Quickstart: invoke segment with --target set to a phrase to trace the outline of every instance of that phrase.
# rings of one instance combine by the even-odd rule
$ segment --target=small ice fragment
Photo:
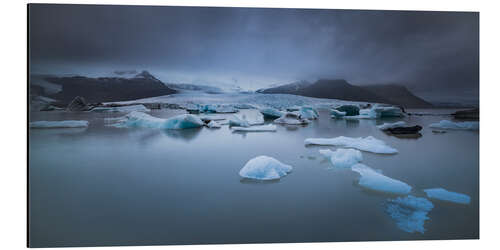
[[[243,168],[238,172],[241,177],[259,180],[273,180],[278,179],[286,175],[292,171],[292,166],[286,165],[271,157],[265,156],[258,156],[248,161]]]
[[[30,122],[30,128],[75,128],[88,127],[88,121],[84,120],[65,120],[61,121],[40,121]]]
[[[407,184],[403,182],[386,176],[376,171],[365,165],[361,164],[357,164],[352,166],[352,170],[359,173],[361,177],[358,184],[363,187],[371,190],[380,192],[398,194],[407,194],[411,192],[412,187]]]
[[[429,127],[439,129],[462,130],[479,130],[479,122],[475,121],[459,122],[454,122],[447,120],[442,120],[438,123],[434,123],[429,125]]]
[[[418,232],[425,233],[424,222],[430,218],[426,214],[433,209],[434,205],[428,200],[424,198],[409,195],[406,197],[400,197],[393,199],[388,199],[386,206],[386,212],[395,220],[398,227],[402,230],[406,232],[411,233]]]
[[[292,112],[287,112],[282,116],[274,121],[274,123],[278,124],[297,125],[305,125],[309,123],[310,122],[306,119],[302,118],[299,114]]]
[[[330,161],[334,167],[345,168],[349,168],[354,165],[362,161],[363,158],[361,152],[357,150],[353,149],[337,149],[336,151],[332,151],[328,149],[325,150],[319,150],[320,153],[326,157],[327,157],[331,160]]]
[[[244,127],[248,127],[250,126],[249,122],[237,116],[233,116],[233,117],[229,119],[229,126]]]
[[[207,124],[205,125],[209,128],[221,128],[221,125],[217,122],[213,120],[212,120]]]
[[[276,119],[282,116],[283,114],[284,113],[276,109],[272,108],[265,108],[260,110],[260,112],[263,114],[264,118],[271,119]]]
[[[399,127],[406,126],[406,122],[402,121],[397,121],[399,122],[391,123],[385,123],[376,127],[380,129],[381,130],[387,130],[387,129]]]
[[[362,137],[356,138],[340,136],[341,137],[329,138],[309,138],[304,141],[305,145],[315,145],[336,146],[340,146],[349,148],[353,148],[364,151],[382,154],[394,154],[398,152],[397,150],[389,146],[383,141],[370,136],[363,138]]]
[[[234,127],[230,128],[234,131],[249,132],[275,132],[276,130],[276,126],[271,124],[267,124],[269,125],[256,126],[244,127]]]
[[[463,204],[469,204],[470,202],[470,197],[467,195],[459,193],[449,191],[445,189],[441,188],[434,188],[430,189],[424,189],[424,191],[427,195],[429,198],[434,199],[446,201]]]

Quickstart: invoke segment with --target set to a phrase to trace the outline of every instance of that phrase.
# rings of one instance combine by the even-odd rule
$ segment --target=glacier
[[[385,123],[376,127],[380,129],[381,130],[385,130],[398,127],[406,126],[406,122],[402,121],[397,121],[399,122],[389,123]]]
[[[267,125],[258,126],[242,127],[234,127],[230,128],[234,131],[245,132],[275,132],[277,128],[276,127],[275,125],[269,124]]]
[[[282,163],[279,161],[271,157],[262,155],[249,160],[239,172],[239,175],[244,178],[259,180],[274,180],[279,179],[287,174],[292,171],[293,167]]]
[[[65,120],[61,121],[40,121],[30,122],[29,126],[31,127],[29,128],[77,128],[88,127],[89,122],[85,120]]]
[[[479,122],[475,121],[459,122],[454,122],[447,120],[442,120],[438,123],[433,123],[428,126],[431,128],[441,129],[460,130],[479,130]]]
[[[324,150],[319,150],[320,154],[321,154],[328,158],[334,167],[345,168],[349,168],[354,165],[362,161],[363,159],[361,152],[357,150],[353,149],[337,149],[336,151],[332,151],[328,149]]]
[[[305,145],[315,145],[334,146],[338,146],[357,149],[363,151],[381,154],[394,154],[399,152],[397,150],[389,146],[383,141],[375,138],[371,136],[355,138],[350,137],[340,136],[341,137],[329,138],[308,138],[304,140]]]
[[[355,165],[350,168],[361,175],[358,184],[363,187],[371,190],[380,192],[396,194],[407,194],[411,192],[412,187],[407,184],[403,182],[386,176],[380,173],[365,165],[359,163]]]
[[[470,197],[467,195],[459,193],[449,191],[445,189],[441,188],[434,188],[430,189],[425,189],[423,190],[427,195],[429,198],[434,199],[456,203],[465,204],[469,204],[470,202]]]
[[[119,127],[137,127],[148,128],[171,129],[182,129],[195,128],[203,126],[204,122],[198,117],[194,115],[186,114],[179,115],[166,119],[154,117],[142,112],[134,111],[116,120],[118,122],[110,125],[110,126]]]
[[[420,233],[425,233],[424,222],[430,218],[426,215],[434,208],[434,206],[431,201],[421,197],[417,197],[409,195],[405,197],[398,197],[394,199],[388,199],[386,203],[386,207],[385,211],[390,217],[396,221],[396,225],[402,230],[409,233],[419,232]]]

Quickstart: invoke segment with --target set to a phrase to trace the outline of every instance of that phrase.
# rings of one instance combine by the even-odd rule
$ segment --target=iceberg
[[[141,104],[137,105],[122,106],[114,107],[96,107],[89,111],[96,112],[121,112],[126,113],[134,111],[147,112],[149,112],[152,111],[144,106],[144,105]]]
[[[479,130],[479,122],[475,121],[459,122],[454,122],[447,120],[442,120],[438,123],[434,123],[429,125],[430,128],[442,129],[459,130]]]
[[[292,112],[287,112],[282,116],[274,121],[274,123],[278,124],[295,125],[305,125],[309,123],[310,122],[306,119],[302,118],[299,114]]]
[[[222,116],[212,115],[200,115],[199,118],[203,121],[216,121],[225,120],[226,118]]]
[[[391,106],[386,106],[374,105],[373,107],[359,110],[359,115],[351,116],[347,116],[344,118],[349,119],[375,119],[379,118],[396,117],[402,117],[404,116],[400,108]]]
[[[134,111],[117,120],[117,123],[110,125],[116,127],[137,127],[148,128],[171,129],[182,129],[195,128],[200,127],[204,125],[203,121],[195,115],[185,114],[179,115],[166,119],[154,117],[145,113]]]
[[[319,114],[317,110],[311,107],[307,106],[302,106],[299,111],[300,113],[301,118],[307,119],[311,120],[318,119],[319,115]]]
[[[359,163],[353,166],[352,165],[352,170],[360,174],[361,176],[358,183],[361,186],[367,189],[380,192],[396,194],[407,194],[411,192],[412,187],[407,184],[403,182],[386,176],[376,171],[365,165]]]
[[[320,154],[321,154],[328,158],[334,167],[345,168],[349,168],[354,165],[362,161],[363,158],[361,152],[357,150],[353,149],[337,149],[336,151],[332,151],[328,149],[324,150],[319,150]]]
[[[210,121],[210,122],[205,125],[209,128],[221,128],[221,124],[220,124],[217,122],[213,120]]]
[[[354,105],[343,105],[338,107],[335,109],[341,112],[345,112],[346,113],[345,116],[355,116],[359,115],[360,108],[358,106]]]
[[[469,204],[470,202],[470,197],[467,195],[459,193],[449,191],[445,189],[441,188],[434,188],[430,189],[424,189],[424,191],[427,195],[429,198],[434,199],[456,203],[465,204]]]
[[[424,222],[430,218],[426,214],[431,211],[435,206],[428,200],[424,198],[409,195],[405,197],[400,197],[393,199],[388,199],[385,211],[396,221],[396,225],[402,230],[406,232],[411,233],[418,232],[425,233]]]
[[[249,122],[237,116],[233,116],[233,117],[229,119],[229,126],[244,127],[248,127],[250,126]]]
[[[276,126],[271,124],[267,124],[269,125],[256,126],[244,127],[234,127],[230,128],[234,131],[245,132],[275,132],[276,130]]]
[[[88,121],[84,120],[65,120],[61,121],[40,121],[30,122],[30,128],[75,128],[88,127]]]
[[[265,156],[258,156],[248,161],[243,168],[239,171],[239,175],[244,178],[254,179],[259,180],[275,180],[280,178],[286,175],[292,171],[292,166],[286,165],[271,157]]]
[[[345,116],[346,116],[347,113],[345,112],[339,111],[335,109],[331,109],[330,112],[332,118],[341,118]]]
[[[263,108],[265,109],[260,109],[260,112],[263,114],[264,118],[271,119],[276,119],[282,116],[283,114],[284,113],[276,109],[272,108]]]
[[[335,146],[339,146],[349,148],[354,148],[363,151],[381,154],[394,154],[399,152],[397,150],[389,146],[383,141],[370,136],[363,138],[362,137],[356,138],[340,136],[341,137],[329,138],[308,138],[304,140],[305,145],[314,145]]]
[[[381,130],[385,130],[398,127],[406,126],[406,122],[402,121],[397,121],[399,122],[391,123],[385,123],[376,127],[380,129]]]
[[[200,109],[200,112],[207,113],[237,113],[238,111],[239,110],[233,107],[235,106],[229,105],[221,105],[211,104],[207,104],[205,105],[201,105],[199,109]]]

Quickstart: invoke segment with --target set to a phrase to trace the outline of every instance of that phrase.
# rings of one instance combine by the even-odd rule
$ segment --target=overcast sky
[[[393,83],[405,84],[415,91],[439,93],[477,93],[479,86],[479,14],[459,12],[419,12],[320,10],[228,8],[154,7],[132,6],[51,5],[30,5],[30,56],[32,73],[105,75],[116,70],[146,69],[166,82],[203,83],[215,85],[238,85],[246,89],[253,89],[305,79],[314,80],[321,78],[343,78],[354,84]]]

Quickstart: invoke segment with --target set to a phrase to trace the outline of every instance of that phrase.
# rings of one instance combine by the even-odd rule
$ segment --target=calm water
[[[438,116],[412,116],[404,119],[410,124],[423,125],[422,137],[418,139],[402,139],[386,135],[377,129],[374,125],[395,120],[376,120],[348,121],[330,119],[326,111],[322,111],[320,119],[304,127],[293,129],[279,126],[276,133],[233,133],[225,126],[216,130],[204,128],[179,131],[166,131],[151,129],[132,129],[105,127],[103,119],[112,115],[88,113],[41,112],[32,114],[32,120],[86,119],[90,121],[89,129],[31,129],[29,150],[30,204],[30,243],[31,247],[225,243],[343,241],[479,238],[479,133],[470,131],[453,131],[443,134],[434,134],[426,125],[450,117]],[[364,164],[376,169],[381,169],[385,175],[405,182],[414,187],[413,195],[423,196],[421,189],[439,187],[469,195],[472,204],[464,205],[433,201],[435,207],[428,215],[431,219],[425,222],[426,233],[408,233],[399,229],[389,215],[384,212],[384,202],[391,196],[364,191],[357,184],[358,174],[348,169],[328,169],[332,165],[319,154],[320,147],[304,147],[303,140],[309,137],[335,137],[341,135],[355,137],[373,135],[399,150],[399,154],[387,156],[363,152]],[[293,172],[276,182],[256,183],[241,180],[238,173],[247,161],[258,155],[268,155],[294,167]],[[151,113],[159,117],[168,117],[183,111],[162,110]],[[425,112],[446,113],[450,111],[430,111]]]

